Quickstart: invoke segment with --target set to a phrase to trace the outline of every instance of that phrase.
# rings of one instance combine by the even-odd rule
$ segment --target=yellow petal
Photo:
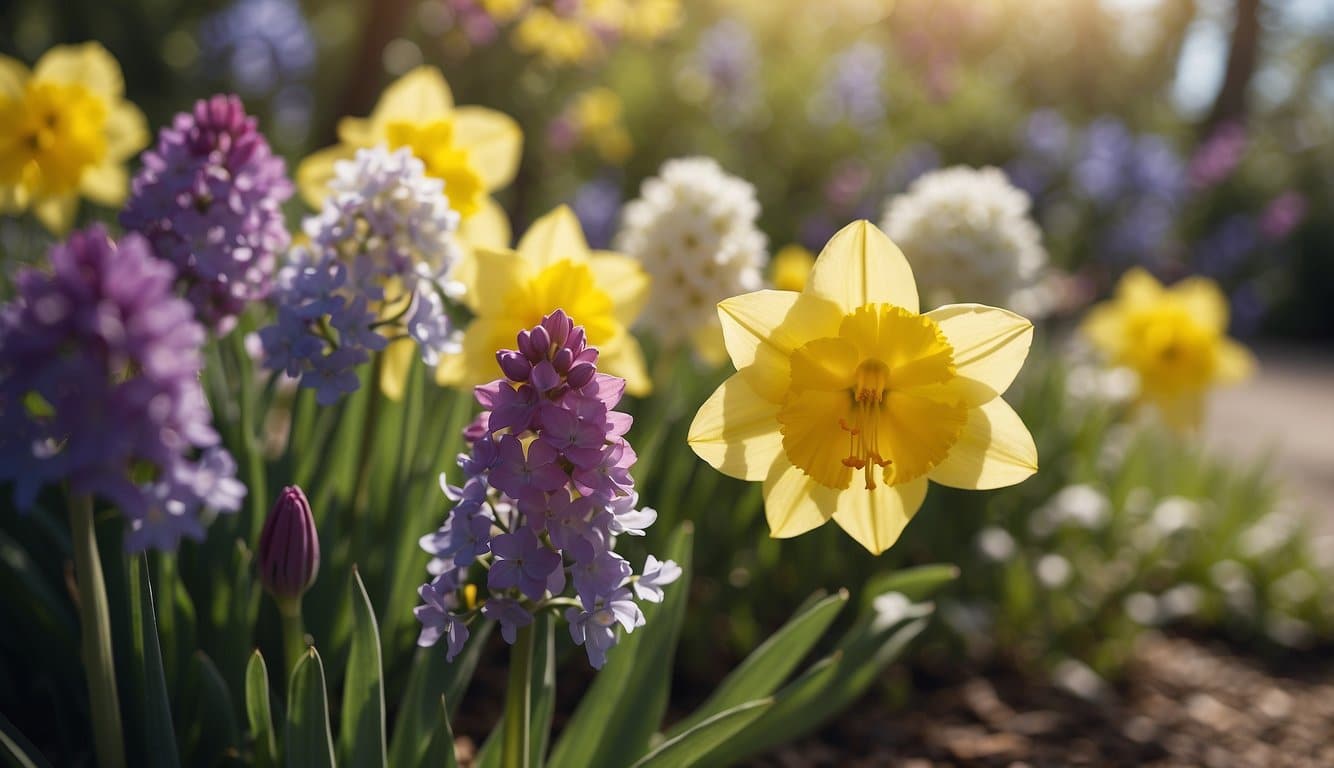
[[[490,197],[486,197],[482,201],[479,209],[461,221],[459,229],[459,238],[469,245],[496,249],[510,248],[512,234],[509,218],[503,208]]]
[[[783,453],[781,436],[776,418],[779,407],[758,396],[740,375],[734,374],[722,383],[700,408],[690,426],[687,441],[696,454],[724,474],[744,480],[759,481],[766,478],[772,465]]]
[[[385,89],[370,118],[375,135],[383,135],[384,126],[389,122],[400,121],[411,123],[423,123],[443,118],[449,114],[453,106],[452,94],[444,77],[438,68],[431,66],[420,66],[405,74]]]
[[[846,391],[807,390],[790,394],[779,408],[778,418],[782,425],[783,451],[788,461],[799,467],[818,483],[829,488],[847,488],[853,477],[853,469],[844,462],[850,451],[850,433],[842,426],[850,423],[851,399]]]
[[[81,85],[109,101],[119,100],[124,92],[124,82],[121,70],[115,58],[100,43],[88,42],[83,44],[54,46],[34,66],[33,77],[38,80],[48,80]]]
[[[481,176],[485,188],[490,191],[504,187],[512,181],[517,171],[522,152],[522,131],[515,121],[503,113],[481,107],[457,107],[453,112],[455,144],[467,152],[472,165]]]
[[[1185,279],[1173,285],[1170,289],[1170,294],[1185,307],[1193,319],[1201,325],[1220,334],[1227,331],[1229,308],[1227,300],[1215,282],[1206,278],[1196,276]]]
[[[28,196],[25,188],[21,183],[12,185],[0,185],[0,213],[18,214],[26,210],[28,203]]]
[[[845,312],[851,312],[861,306],[873,303],[889,303],[917,313],[919,309],[918,294],[909,263],[896,245],[881,231],[869,222],[862,220],[848,225],[833,236],[816,260],[804,292],[823,297],[835,303]]]
[[[145,116],[138,108],[127,102],[121,102],[113,107],[104,128],[106,139],[107,159],[117,162],[122,162],[146,147],[151,139]]]
[[[501,374],[495,355],[498,350],[514,347],[516,340],[514,334],[500,324],[494,317],[480,315],[472,320],[464,330],[461,351],[443,356],[436,368],[436,382],[444,386],[469,386],[497,379]]]
[[[302,198],[310,208],[319,210],[329,193],[328,184],[334,177],[334,166],[336,162],[354,157],[357,148],[345,145],[336,145],[315,152],[305,158],[298,167],[296,173],[296,183]]]
[[[824,524],[833,512],[831,492],[816,483],[807,475],[781,457],[772,466],[763,486],[766,517],[772,538],[790,538],[807,532]]]
[[[929,478],[940,484],[958,488],[984,490],[1014,485],[1034,474],[1038,468],[1037,451],[1030,433],[1017,414],[1003,399],[995,398],[981,406],[969,409],[964,430],[946,458],[929,473]]]
[[[626,393],[635,397],[644,397],[652,392],[653,384],[645,363],[642,350],[636,338],[626,330],[611,342],[605,342],[599,348],[598,367],[600,371],[626,379]]]
[[[751,384],[761,395],[774,402],[781,402],[790,378],[790,354],[810,339],[837,336],[842,312],[832,302],[810,295],[784,291],[763,290],[730,298],[719,303],[718,309],[725,345],[735,367],[746,376]]]
[[[63,197],[52,197],[32,202],[32,210],[37,219],[53,234],[62,235],[70,228],[76,215],[78,204],[78,198],[76,194]]]
[[[461,301],[477,314],[497,308],[509,298],[510,291],[525,280],[532,271],[518,254],[512,251],[481,248],[472,248],[463,256],[451,271],[449,280],[461,283],[465,290]]]
[[[128,172],[123,164],[111,162],[90,168],[84,171],[80,179],[80,191],[93,202],[110,207],[117,206],[124,202],[129,186]]]
[[[608,251],[593,251],[590,257],[589,265],[595,276],[597,284],[611,296],[614,308],[614,317],[627,328],[637,320],[648,298],[651,280],[638,261],[622,254]]]
[[[416,353],[416,344],[410,339],[400,339],[389,344],[382,352],[381,365],[381,372],[379,384],[382,393],[391,401],[400,401],[406,389],[407,382]]]
[[[873,554],[879,555],[895,543],[908,523],[915,515],[924,500],[927,488],[926,477],[898,485],[878,484],[874,490],[868,490],[855,483],[848,489],[838,492],[836,510],[833,514],[834,521],[849,535]]]
[[[1222,339],[1217,354],[1216,373],[1221,383],[1230,383],[1240,381],[1250,377],[1254,372],[1257,366],[1254,355],[1245,347],[1229,339]]]
[[[571,209],[565,205],[561,205],[533,223],[518,243],[517,250],[535,269],[540,270],[562,260],[586,262],[591,255],[579,221]]]
[[[977,304],[946,305],[926,314],[937,323],[952,347],[957,376],[962,380],[964,396],[969,405],[979,405],[992,399],[1005,391],[1023,366],[1033,339],[1033,326],[1028,320],[1010,311]]]
[[[1119,281],[1115,291],[1116,300],[1122,303],[1127,307],[1148,305],[1157,301],[1161,298],[1163,291],[1162,284],[1146,270],[1140,267],[1134,267],[1126,272]]]
[[[377,141],[371,121],[367,118],[345,117],[339,120],[337,127],[337,135],[341,143],[362,147],[373,146]]]
[[[1121,350],[1125,342],[1125,314],[1115,302],[1105,302],[1091,308],[1080,325],[1079,330],[1090,343],[1103,355],[1114,359],[1119,358]]]
[[[20,61],[11,57],[0,54],[0,98],[22,98],[26,83],[30,75],[28,68]]]
[[[699,327],[691,333],[691,342],[698,359],[710,368],[717,368],[729,360],[721,329],[717,323],[710,323]]]

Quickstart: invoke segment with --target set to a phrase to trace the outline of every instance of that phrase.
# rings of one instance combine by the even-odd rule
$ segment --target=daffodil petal
[[[561,260],[568,260],[580,263],[588,261],[590,253],[581,225],[572,210],[567,205],[561,205],[533,223],[520,240],[517,249],[522,256],[539,271]]]
[[[1222,339],[1218,352],[1216,373],[1220,381],[1224,383],[1230,383],[1244,380],[1253,374],[1257,366],[1254,355],[1245,347],[1229,339]]]
[[[775,461],[763,485],[766,518],[773,538],[792,538],[814,529],[826,523],[833,511],[829,503],[829,494],[820,494],[823,488],[803,472],[784,459]],[[817,493],[825,498],[826,503],[823,507],[816,498]]]
[[[370,120],[376,135],[381,135],[385,124],[395,121],[422,123],[443,118],[449,114],[453,106],[452,93],[441,71],[434,66],[420,66],[407,73],[386,88],[371,115]]]
[[[842,314],[835,304],[817,297],[785,291],[763,290],[730,298],[719,303],[718,309],[725,345],[735,367],[746,376],[755,390],[771,402],[781,402],[787,389],[790,376],[790,356],[794,350],[812,339],[837,335]]]
[[[454,143],[467,152],[473,167],[480,173],[485,188],[489,191],[504,187],[512,181],[517,171],[522,151],[522,132],[518,124],[509,116],[494,110],[481,107],[467,106],[454,108]]]
[[[937,323],[953,349],[953,358],[965,398],[969,405],[980,405],[1003,393],[1010,385],[1022,367],[1030,348],[1033,336],[1033,327],[1030,321],[1010,311],[977,304],[945,305],[925,315]]]
[[[755,481],[764,480],[775,461],[784,454],[777,419],[778,406],[760,397],[740,374],[734,374],[721,384],[699,410],[690,426],[687,441],[696,454],[724,474],[744,480]]]
[[[129,178],[127,168],[121,163],[109,162],[86,169],[80,178],[80,191],[93,202],[110,207],[117,206],[123,203],[129,188]]]
[[[599,286],[611,296],[616,319],[625,326],[631,326],[639,316],[648,298],[650,286],[650,278],[638,261],[622,254],[608,251],[593,251],[588,262]]]
[[[691,334],[691,343],[698,358],[710,368],[717,368],[729,360],[721,329],[717,323],[709,323],[694,330]]]
[[[334,166],[337,161],[354,158],[356,148],[343,145],[336,145],[315,152],[305,158],[299,165],[296,172],[296,184],[301,197],[308,206],[318,210],[329,193],[329,182],[335,177]]]
[[[108,161],[122,162],[147,146],[151,138],[145,116],[136,106],[123,102],[113,105],[104,128]]]
[[[819,255],[810,273],[805,292],[831,300],[847,313],[870,303],[888,303],[919,313],[919,301],[914,278],[909,263],[897,246],[880,230],[869,222],[862,220],[848,225],[833,236]]]
[[[644,397],[652,392],[653,384],[645,363],[642,350],[636,338],[627,331],[622,333],[613,341],[604,343],[599,347],[598,370],[626,379],[626,393],[635,397]],[[574,318],[577,323],[579,318]]]
[[[836,510],[833,514],[834,521],[849,535],[874,555],[881,554],[898,540],[903,530],[915,515],[925,498],[927,487],[926,477],[898,485],[878,484],[874,490],[868,490],[857,484],[838,493]]]
[[[407,381],[417,349],[413,339],[400,339],[389,344],[381,353],[381,369],[379,385],[382,393],[390,400],[396,402],[401,400],[406,389]]]
[[[28,68],[21,62],[11,57],[0,54],[0,97],[19,98],[23,96],[25,85],[30,75]]]
[[[1095,306],[1089,310],[1079,327],[1080,332],[1102,355],[1115,359],[1119,357],[1125,335],[1125,315],[1117,305],[1111,302],[1107,302]]]
[[[32,202],[32,210],[37,219],[53,234],[62,235],[70,228],[77,212],[79,198],[75,195],[60,197],[50,197]]]
[[[1171,287],[1170,292],[1175,299],[1185,306],[1188,312],[1196,322],[1212,331],[1222,334],[1227,330],[1229,315],[1229,303],[1215,282],[1198,276],[1184,279]]]
[[[471,246],[497,249],[509,248],[511,242],[512,232],[508,216],[502,207],[492,198],[485,197],[478,210],[461,221],[459,229],[459,238]]]
[[[1150,304],[1159,300],[1164,290],[1162,284],[1147,271],[1141,267],[1134,267],[1126,272],[1118,282],[1115,295],[1118,301],[1123,302],[1127,307]]]
[[[996,398],[980,406],[969,409],[963,431],[945,459],[927,475],[932,481],[951,487],[980,490],[993,489],[1017,484],[1035,473],[1038,467],[1037,451],[1030,433],[1013,408],[1001,398]]]
[[[80,85],[110,101],[120,100],[124,92],[124,82],[120,66],[112,55],[100,43],[88,42],[84,44],[55,46],[42,56],[33,69],[33,79],[54,81]]]
[[[458,282],[464,287],[462,302],[476,313],[480,313],[483,309],[496,306],[509,298],[509,293],[514,287],[523,283],[532,272],[521,257],[513,251],[482,248],[472,248],[465,253],[450,272],[450,280]]]
[[[337,127],[337,134],[340,142],[360,147],[371,146],[377,143],[372,124],[368,118],[344,117],[339,120]]]

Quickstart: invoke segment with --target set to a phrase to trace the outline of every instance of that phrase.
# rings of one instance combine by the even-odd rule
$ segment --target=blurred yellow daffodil
[[[73,222],[81,196],[106,206],[119,206],[127,195],[129,183],[126,161],[149,143],[150,137],[143,114],[124,98],[124,80],[118,63],[100,44],[91,43],[55,46],[41,58],[31,72],[18,60],[0,55],[0,213],[19,213],[30,209],[49,231],[62,235]]]
[[[515,120],[495,110],[472,106],[455,106],[450,88],[438,68],[423,66],[411,71],[386,88],[369,118],[343,118],[338,125],[339,144],[314,153],[302,162],[297,171],[297,184],[306,203],[317,208],[323,203],[336,161],[353,157],[357,149],[383,144],[394,150],[406,146],[425,164],[427,175],[445,180],[445,193],[452,207],[461,214],[460,238],[470,246],[506,247],[510,240],[510,226],[506,214],[491,197],[491,193],[508,185],[514,177],[521,157],[522,133]]]
[[[1017,484],[1038,470],[1033,438],[1015,411],[1000,397],[1020,370],[1031,344],[1032,325],[1010,311],[974,304],[947,305],[922,315],[911,268],[898,248],[874,225],[861,220],[836,233],[818,257],[802,292],[764,290],[731,298],[718,304],[725,342],[736,370],[698,411],[687,438],[696,453],[726,475],[762,482],[767,518],[773,537],[793,537],[833,520],[872,553],[881,553],[895,542],[924,499],[928,479],[955,488],[988,489]]]
[[[582,141],[592,145],[605,162],[618,165],[624,162],[633,150],[633,142],[622,120],[623,104],[617,93],[610,88],[596,87],[579,94],[572,102],[569,108],[571,120]]]
[[[1205,395],[1213,386],[1242,380],[1252,372],[1256,363],[1248,350],[1226,336],[1229,312],[1225,297],[1213,281],[1200,277],[1187,278],[1167,289],[1144,269],[1134,268],[1123,276],[1112,299],[1092,308],[1082,324],[1081,330],[1109,363],[1131,369],[1139,376],[1141,402],[1157,408],[1168,425],[1183,432],[1197,428],[1202,420]]]
[[[804,289],[815,260],[813,254],[803,246],[796,244],[789,244],[778,251],[773,258],[771,266],[771,282],[777,290],[800,291]]]
[[[455,269],[455,278],[466,287],[462,300],[475,315],[465,330],[461,352],[444,358],[436,370],[438,382],[445,385],[472,385],[495,379],[495,351],[512,347],[515,334],[540,322],[545,315],[559,308],[585,328],[589,344],[600,348],[599,369],[626,379],[628,393],[639,396],[649,393],[651,384],[637,339],[627,330],[639,314],[648,295],[649,279],[635,260],[616,253],[590,250],[578,220],[569,208],[562,206],[536,221],[519,242],[516,250],[478,248]]]

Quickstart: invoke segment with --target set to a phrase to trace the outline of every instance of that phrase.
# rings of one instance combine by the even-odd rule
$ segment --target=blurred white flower
[[[1271,584],[1270,592],[1276,601],[1288,605],[1294,605],[1305,601],[1315,595],[1318,588],[1317,582],[1309,572],[1302,570],[1295,570],[1283,576]]]
[[[1210,577],[1216,587],[1222,591],[1228,609],[1234,613],[1246,616],[1253,615],[1255,608],[1255,596],[1248,568],[1234,560],[1223,560],[1210,567]]]
[[[976,545],[980,553],[987,559],[994,562],[1005,562],[1011,559],[1015,553],[1016,545],[1014,538],[1005,530],[996,526],[988,526],[979,532],[976,538]]]
[[[924,616],[932,612],[933,608],[929,603],[914,603],[906,596],[898,592],[889,592],[876,597],[872,602],[872,609],[875,615],[872,625],[874,631],[880,631],[903,621]]]
[[[1048,262],[1039,230],[1030,215],[1031,200],[1025,192],[1010,184],[1003,172],[993,167],[974,169],[963,165],[924,174],[906,192],[889,199],[881,227],[908,257],[925,309],[959,301],[973,301],[1007,308],[1029,317],[1045,315],[1048,310],[1038,283]]]
[[[1200,516],[1200,505],[1193,500],[1178,496],[1171,496],[1161,500],[1154,508],[1151,517],[1152,525],[1164,536],[1169,536],[1179,531],[1198,527]]]
[[[766,236],[755,227],[760,210],[753,184],[724,172],[717,162],[705,156],[667,160],[657,175],[644,181],[639,197],[625,206],[621,229],[615,241],[616,249],[640,261],[653,280],[653,288],[640,322],[668,344],[692,341],[701,357],[713,363],[726,359],[715,305],[724,298],[761,289],[762,272],[768,260]]]
[[[1072,569],[1069,561],[1061,555],[1052,553],[1045,555],[1039,559],[1036,568],[1037,577],[1044,587],[1051,589],[1057,589],[1068,583],[1072,574]]]
[[[1247,557],[1256,558],[1276,552],[1291,541],[1299,526],[1298,517],[1285,511],[1275,510],[1241,533],[1239,540],[1239,551]]]
[[[1123,602],[1123,608],[1127,616],[1133,621],[1144,626],[1154,626],[1160,621],[1162,614],[1159,604],[1159,599],[1145,592],[1136,592],[1127,596]]]
[[[1279,614],[1269,614],[1266,623],[1266,633],[1275,642],[1288,648],[1299,648],[1309,646],[1313,640],[1314,634],[1311,626],[1306,622],[1291,616]]]
[[[1159,598],[1159,606],[1167,620],[1177,619],[1191,616],[1198,612],[1204,596],[1203,590],[1198,585],[1186,583],[1174,586],[1163,593]]]
[[[1147,515],[1154,500],[1154,495],[1151,489],[1143,486],[1138,486],[1128,491],[1123,508],[1128,515],[1137,518],[1142,518]]]
[[[1139,378],[1135,371],[1125,367],[1106,368],[1091,364],[1080,364],[1072,367],[1067,374],[1066,383],[1067,394],[1074,400],[1092,403],[1102,403],[1110,405],[1121,405],[1131,401],[1137,397],[1140,385]]]
[[[1091,668],[1083,662],[1073,659],[1066,659],[1057,664],[1052,673],[1053,680],[1056,685],[1074,695],[1086,700],[1097,700],[1103,697],[1107,687],[1105,681]]]

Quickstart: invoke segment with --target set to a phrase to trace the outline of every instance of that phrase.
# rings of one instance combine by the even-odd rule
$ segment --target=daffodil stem
[[[81,494],[71,497],[70,516],[81,627],[83,659],[88,682],[97,764],[103,768],[124,768],[125,762],[121,715],[112,649],[110,620],[105,580],[96,541],[92,496]]]
[[[531,667],[533,651],[533,631],[531,625],[519,629],[511,651],[502,740],[501,768],[528,768],[530,755]]]
[[[306,651],[307,646],[302,615],[301,597],[276,597],[275,599],[280,613],[287,672],[289,678],[297,663]]]

